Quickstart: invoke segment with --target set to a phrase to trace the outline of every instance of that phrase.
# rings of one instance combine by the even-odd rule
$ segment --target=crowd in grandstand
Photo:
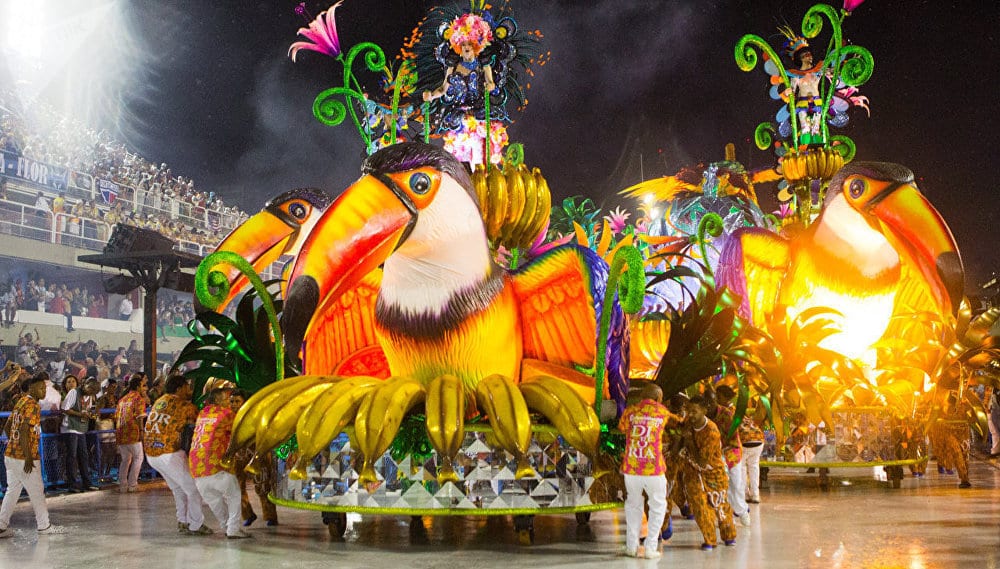
[[[81,316],[97,318],[108,318],[107,295],[103,292],[91,292],[86,286],[49,283],[43,278],[36,280],[28,280],[25,284],[19,279],[0,285],[0,310],[3,316],[3,325],[8,328],[14,325],[18,310],[28,310],[67,315],[67,331],[73,331],[72,316]]]
[[[237,207],[227,205],[214,192],[197,189],[192,179],[174,175],[167,163],[155,164],[130,151],[103,131],[90,129],[73,118],[61,115],[45,104],[32,102],[29,113],[10,89],[0,92],[0,150],[100,179],[109,181],[128,189],[128,195],[103,197],[105,204],[96,199],[74,199],[63,194],[56,196],[40,192],[33,207],[51,214],[66,213],[67,219],[59,229],[73,235],[80,226],[82,238],[107,239],[106,229],[92,229],[94,235],[83,234],[87,227],[81,220],[102,221],[108,228],[120,222],[158,231],[171,238],[209,246],[216,246],[228,229],[220,220],[237,220],[246,216]],[[0,174],[0,199],[7,200],[7,180]]]

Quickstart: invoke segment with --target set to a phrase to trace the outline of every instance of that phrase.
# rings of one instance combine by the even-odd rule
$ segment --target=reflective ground
[[[259,520],[250,530],[254,539],[228,541],[220,536],[188,537],[176,533],[172,499],[163,483],[144,484],[139,493],[122,495],[112,490],[48,498],[52,522],[66,527],[63,535],[37,536],[28,501],[20,503],[11,522],[17,534],[0,542],[0,568],[94,567],[127,569],[240,567],[250,569],[354,567],[405,568],[444,567],[467,569],[483,567],[697,567],[742,568],[823,567],[920,568],[959,567],[971,569],[1000,567],[1000,472],[986,462],[975,462],[972,474],[973,489],[959,490],[956,477],[937,474],[933,464],[925,479],[905,478],[900,489],[892,490],[869,469],[834,470],[829,491],[820,490],[817,476],[800,471],[772,471],[760,505],[752,507],[753,526],[739,529],[738,544],[706,553],[699,549],[702,539],[693,521],[681,520],[674,511],[675,534],[657,562],[615,556],[625,534],[622,512],[598,512],[587,526],[578,526],[573,516],[538,517],[535,521],[535,546],[519,547],[510,518],[425,518],[422,526],[411,526],[409,518],[351,516],[345,542],[332,542],[317,513],[279,509],[280,526],[266,529]]]

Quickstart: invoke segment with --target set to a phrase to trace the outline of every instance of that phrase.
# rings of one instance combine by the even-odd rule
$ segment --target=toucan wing
[[[382,378],[389,377],[388,364],[384,354],[376,339],[374,317],[376,301],[382,278],[381,268],[368,273],[357,285],[347,291],[324,311],[315,315],[310,332],[304,341],[303,374],[329,374],[345,376],[367,375]]]
[[[716,281],[719,288],[725,287],[741,297],[740,314],[759,327],[763,327],[768,317],[774,310],[781,284],[790,264],[791,248],[788,240],[772,232],[757,228],[746,228],[736,231],[723,247],[716,273]]]
[[[608,272],[608,266],[598,255],[589,249],[575,245],[566,245],[552,250],[519,270],[511,279],[518,299],[523,333],[523,356],[525,360],[539,360],[568,368],[592,369],[595,364],[599,318],[605,297]],[[626,370],[628,365],[628,330],[620,307],[616,301],[612,311],[607,352],[608,369],[605,396],[624,400]]]

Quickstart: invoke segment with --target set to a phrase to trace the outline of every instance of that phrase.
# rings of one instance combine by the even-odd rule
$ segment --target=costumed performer
[[[717,546],[716,524],[726,545],[735,545],[736,533],[732,511],[727,497],[729,481],[726,465],[723,460],[721,439],[718,427],[705,415],[711,404],[702,396],[695,396],[685,406],[687,428],[684,445],[679,454],[683,460],[681,468],[688,500],[704,539],[702,549],[711,550]]]

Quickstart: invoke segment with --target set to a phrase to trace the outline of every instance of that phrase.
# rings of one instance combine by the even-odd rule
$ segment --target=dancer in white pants
[[[22,386],[26,393],[18,401],[12,412],[6,427],[9,439],[4,458],[8,482],[7,491],[0,506],[0,538],[10,537],[14,533],[8,525],[23,488],[27,490],[35,514],[37,527],[40,533],[55,533],[58,529],[50,524],[41,472],[39,445],[41,432],[40,423],[40,407],[38,402],[45,394],[48,375],[43,372],[25,380]]]
[[[184,449],[182,440],[187,428],[193,427],[197,416],[197,408],[191,403],[192,389],[189,381],[183,375],[171,374],[165,382],[165,393],[154,402],[144,427],[143,443],[150,465],[162,475],[174,495],[178,528],[179,532],[191,535],[206,535],[213,532],[204,525],[204,515],[202,509],[202,499],[188,466],[188,456]]]
[[[630,398],[638,399],[624,410],[618,426],[626,438],[621,468],[626,488],[626,541],[622,554],[632,557],[637,557],[643,513],[643,491],[647,496],[649,508],[644,554],[647,559],[660,557],[659,544],[660,533],[666,512],[667,485],[665,475],[666,469],[662,447],[662,436],[668,420],[674,417],[662,404],[662,391],[656,384],[649,382],[636,382],[634,388],[636,395],[630,394]]]
[[[239,539],[252,537],[241,528],[241,495],[236,477],[223,466],[222,459],[230,442],[234,413],[229,404],[229,390],[218,389],[208,394],[207,403],[197,416],[189,456],[190,471],[201,495],[226,532],[228,539]]]
[[[174,497],[178,524],[194,534],[209,533],[201,530],[205,520],[202,508],[202,496],[188,469],[188,459],[186,453],[182,451],[148,457],[149,464],[164,478]]]
[[[236,477],[231,473],[223,471],[209,476],[196,478],[195,483],[202,498],[218,520],[228,537],[234,538],[246,535],[242,530],[241,509],[241,495]]]
[[[116,413],[116,439],[121,460],[119,468],[119,483],[121,492],[137,492],[139,474],[144,457],[142,444],[143,422],[146,417],[147,395],[147,387],[143,378],[140,374],[133,374],[129,381],[127,392],[117,404]]]

